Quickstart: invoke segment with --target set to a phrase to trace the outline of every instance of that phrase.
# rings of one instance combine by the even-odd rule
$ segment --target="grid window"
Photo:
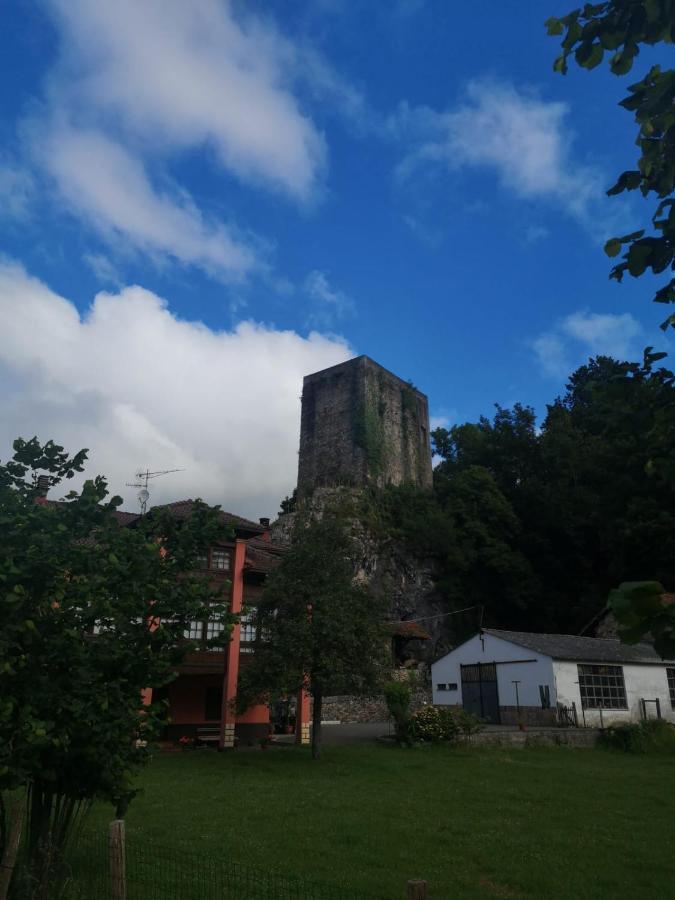
[[[675,667],[667,667],[667,676],[671,705],[675,710]]]
[[[443,691],[447,690],[447,684],[443,683],[438,683],[436,687],[437,687],[437,691]]]
[[[197,568],[202,569],[208,569],[208,558],[207,554],[199,554],[196,559],[197,564]]]
[[[251,643],[255,642],[257,629],[255,623],[255,610],[248,610],[240,619],[240,623],[241,627],[240,632],[240,641],[243,643]]]
[[[600,665],[578,665],[579,684],[582,707],[586,709],[627,709],[627,704],[623,670],[622,666]]]
[[[188,628],[184,633],[186,638],[197,641],[202,639],[203,633],[203,622],[200,620],[194,620],[190,622],[189,630]]]
[[[229,571],[230,567],[230,555],[229,551],[222,549],[211,549],[211,558],[210,567],[212,570],[223,571]]]

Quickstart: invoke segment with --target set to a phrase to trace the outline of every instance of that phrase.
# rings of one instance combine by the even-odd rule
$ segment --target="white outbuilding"
[[[624,645],[618,640],[564,635],[506,631],[486,628],[431,664],[433,704],[458,706],[494,724],[516,724],[545,725],[560,722],[567,724],[605,725],[656,717],[675,722],[675,661],[663,661],[649,644]]]

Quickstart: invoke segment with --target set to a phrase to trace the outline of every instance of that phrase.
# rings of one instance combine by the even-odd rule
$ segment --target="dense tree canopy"
[[[644,197],[652,195],[659,201],[652,219],[654,233],[646,236],[644,228],[607,241],[605,249],[609,256],[616,257],[626,248],[622,260],[611,270],[611,276],[620,282],[626,272],[635,277],[642,275],[649,267],[655,275],[675,268],[675,99],[675,70],[653,65],[642,79],[628,88],[630,94],[619,104],[634,115],[638,130],[636,141],[639,151],[636,168],[622,173],[608,194],[613,195],[638,189]],[[549,35],[563,35],[562,53],[554,62],[554,69],[565,74],[572,56],[578,65],[587,69],[598,67],[607,53],[611,73],[622,76],[631,71],[642,45],[671,44],[675,41],[675,0],[608,0],[597,4],[588,3],[564,16],[550,18],[546,23]],[[675,303],[675,278],[671,277],[655,294],[654,301],[662,303]],[[675,326],[675,313],[664,321],[662,327]]]
[[[533,410],[517,404],[511,409],[497,408],[494,417],[435,431],[434,446],[442,460],[436,469],[432,495],[408,487],[388,489],[381,498],[382,514],[389,526],[419,554],[436,556],[441,568],[439,586],[452,610],[469,605],[484,606],[484,623],[527,630],[578,632],[606,603],[608,592],[622,582],[649,579],[675,586],[675,381],[672,373],[659,365],[662,355],[647,351],[642,363],[621,363],[606,357],[595,358],[572,374],[565,394],[549,405],[541,429],[537,428]],[[478,620],[473,613],[468,619],[451,621],[455,629],[473,630]]]
[[[282,692],[292,695],[305,686],[313,697],[312,751],[315,758],[320,757],[322,698],[331,693],[355,693],[375,689],[386,644],[383,606],[364,585],[355,580],[354,548],[347,523],[330,510],[318,521],[300,517],[295,528],[292,545],[285,555],[279,568],[268,580],[258,611],[258,642],[251,664],[242,672],[240,690],[244,702],[258,695]]]
[[[39,472],[53,488],[83,469],[87,451],[71,456],[51,441],[43,446],[36,440],[14,442],[14,457],[0,466],[0,801],[6,792],[27,787],[30,797],[29,846],[58,845],[78,811],[98,796],[123,806],[131,772],[147,758],[146,741],[152,739],[165,712],[164,705],[143,706],[141,691],[164,684],[172,678],[172,668],[192,646],[184,638],[185,631],[213,600],[212,614],[228,622],[229,614],[204,577],[190,574],[198,555],[223,531],[215,511],[197,503],[193,517],[179,522],[165,515],[149,515],[123,528],[115,513],[121,498],[109,496],[103,477],[86,481],[80,493],[70,492],[62,502],[45,501]],[[0,845],[4,833],[0,820]]]

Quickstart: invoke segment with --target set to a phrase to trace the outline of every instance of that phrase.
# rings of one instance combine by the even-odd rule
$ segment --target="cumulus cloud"
[[[63,40],[62,60],[51,89],[60,103],[117,118],[123,126],[157,148],[169,144],[176,147],[210,146],[221,164],[242,180],[260,180],[305,200],[312,191],[325,154],[324,140],[294,95],[292,81],[299,63],[292,45],[265,19],[251,13],[235,15],[233,4],[225,0],[143,0],[118,0],[114,3],[101,3],[94,0],[50,0]]]
[[[342,291],[332,286],[326,273],[318,270],[313,270],[307,276],[304,283],[304,290],[312,302],[313,307],[309,317],[309,323],[316,327],[330,327],[339,319],[353,312],[354,306],[352,299]]]
[[[602,195],[602,182],[598,172],[574,160],[566,120],[568,108],[565,103],[544,101],[533,92],[489,79],[469,81],[463,100],[451,109],[441,112],[425,107],[402,106],[388,124],[392,133],[409,144],[410,149],[398,168],[399,178],[409,179],[422,167],[435,164],[455,170],[465,167],[482,167],[496,172],[504,188],[523,198],[552,201],[578,220],[585,220],[591,203]]]
[[[83,315],[74,305],[18,266],[6,261],[0,264],[0,386],[4,400],[0,432],[1,455],[5,458],[14,436],[53,438],[71,449],[91,448],[89,472],[107,474],[113,491],[124,495],[126,509],[135,509],[135,491],[125,486],[139,467],[186,469],[154,482],[151,503],[196,495],[250,517],[275,514],[278,501],[292,489],[296,481],[302,376],[343,361],[353,354],[343,340],[313,333],[306,337],[247,320],[230,331],[216,331],[199,322],[183,321],[171,312],[165,300],[138,286],[127,287],[117,293],[99,293]]]
[[[127,238],[138,249],[168,256],[179,262],[196,264],[211,274],[226,278],[240,278],[254,266],[254,253],[221,224],[207,221],[186,192],[160,192],[153,187],[140,160],[100,132],[59,127],[41,144],[40,151],[44,166],[56,180],[68,205],[106,236]]]
[[[21,126],[26,145],[32,149],[31,163],[48,176],[68,210],[99,230],[114,253],[122,256],[133,250],[149,254],[155,262],[190,264],[219,279],[239,280],[253,272],[269,275],[264,242],[231,222],[219,211],[227,207],[227,184],[232,178],[254,188],[274,191],[305,205],[316,198],[327,155],[324,137],[305,108],[318,100],[355,121],[362,117],[360,94],[343,81],[316,50],[287,39],[269,17],[227,0],[121,0],[109,4],[92,0],[44,0],[56,26],[57,54],[46,76],[42,101]],[[197,154],[218,181],[218,213],[209,214],[181,185],[166,178],[176,160],[183,161],[188,153]],[[17,172],[5,172],[0,179],[0,194],[20,210],[27,186]]]
[[[531,345],[537,360],[544,374],[558,379],[567,377],[576,366],[583,363],[586,358],[598,355],[606,355],[622,360],[639,355],[637,340],[642,334],[642,327],[631,314],[605,314],[577,311],[560,320],[552,330],[543,333],[533,340]]]

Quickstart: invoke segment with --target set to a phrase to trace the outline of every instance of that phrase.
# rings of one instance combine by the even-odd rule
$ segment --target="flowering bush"
[[[178,742],[181,746],[181,747],[185,748],[193,744],[193,739],[187,735],[183,735],[179,738]]]
[[[447,708],[432,706],[425,706],[413,715],[411,727],[412,735],[415,740],[427,742],[454,741],[461,734],[466,736],[479,730],[481,726],[477,719],[463,710],[454,711]]]

